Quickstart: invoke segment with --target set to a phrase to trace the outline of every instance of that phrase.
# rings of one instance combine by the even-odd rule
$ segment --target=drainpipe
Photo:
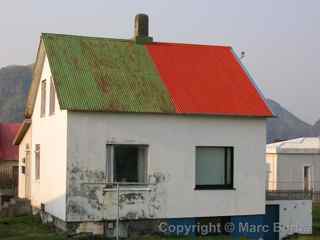
[[[117,212],[116,227],[117,227],[116,234],[116,240],[119,240],[119,226],[120,210],[120,198],[119,200],[120,196],[120,185],[118,181],[117,186]]]
[[[150,187],[155,184],[147,183],[140,183],[120,182],[113,182],[111,183],[107,183],[105,189],[103,190],[104,194],[106,192],[115,192],[116,190],[117,200],[117,204],[116,225],[116,240],[119,240],[120,238],[120,233],[119,229],[120,225],[120,188],[122,184],[125,188],[122,188],[122,190],[126,191],[141,192],[145,192],[145,191],[149,192],[151,191]],[[115,186],[117,188],[112,188]]]

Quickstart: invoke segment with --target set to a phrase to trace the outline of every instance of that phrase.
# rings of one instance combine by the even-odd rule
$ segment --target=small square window
[[[196,147],[196,189],[233,189],[233,147]]]
[[[24,174],[25,174],[26,170],[25,166],[22,166],[21,169],[21,173]]]
[[[128,183],[146,183],[147,173],[147,145],[107,145],[107,177],[109,182]]]

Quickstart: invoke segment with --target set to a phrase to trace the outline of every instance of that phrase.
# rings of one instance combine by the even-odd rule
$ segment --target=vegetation
[[[4,239],[9,240],[57,240],[76,239],[80,240],[91,239],[86,236],[78,236],[75,238],[69,238],[64,234],[49,226],[41,224],[39,217],[27,216],[22,217],[8,218],[0,219],[0,240]],[[320,239],[320,204],[314,206],[313,211],[313,236],[294,236],[289,239],[304,240],[316,240]],[[215,237],[187,237],[183,238],[179,237],[170,237],[166,238],[160,237],[152,237],[138,238],[144,240],[172,240],[176,239],[189,240],[199,239],[204,240],[231,240],[234,238],[227,236],[219,236]]]
[[[54,229],[49,226],[41,224],[39,217],[25,216],[26,217],[5,218],[0,220],[0,240],[4,239],[9,240],[58,240],[75,239],[80,240],[91,239],[85,236],[68,237],[64,234]],[[188,237],[184,238],[180,237],[170,237],[166,238],[156,237],[147,237],[143,238],[139,238],[139,240],[175,240],[179,239],[186,240],[193,240],[196,238]],[[208,240],[232,240],[232,237],[222,236],[216,237],[199,237],[195,239]]]
[[[26,216],[27,217],[5,218],[0,220],[0,239],[13,240],[64,240],[63,235],[56,232],[50,230],[48,226],[41,224],[40,220],[36,217]]]

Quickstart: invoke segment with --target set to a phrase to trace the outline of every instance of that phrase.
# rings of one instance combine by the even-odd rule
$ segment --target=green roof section
[[[61,109],[80,111],[128,112],[161,113],[174,113],[175,109],[169,94],[147,50],[143,44],[138,44],[134,41],[103,38],[86,37],[44,33],[42,39],[49,62],[55,85]]]

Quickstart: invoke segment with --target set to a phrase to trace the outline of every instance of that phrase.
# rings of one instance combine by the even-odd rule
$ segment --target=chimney
[[[148,15],[144,14],[139,14],[135,16],[134,36],[134,40],[138,43],[142,44],[149,43],[153,41],[152,37],[149,36],[149,19]]]

